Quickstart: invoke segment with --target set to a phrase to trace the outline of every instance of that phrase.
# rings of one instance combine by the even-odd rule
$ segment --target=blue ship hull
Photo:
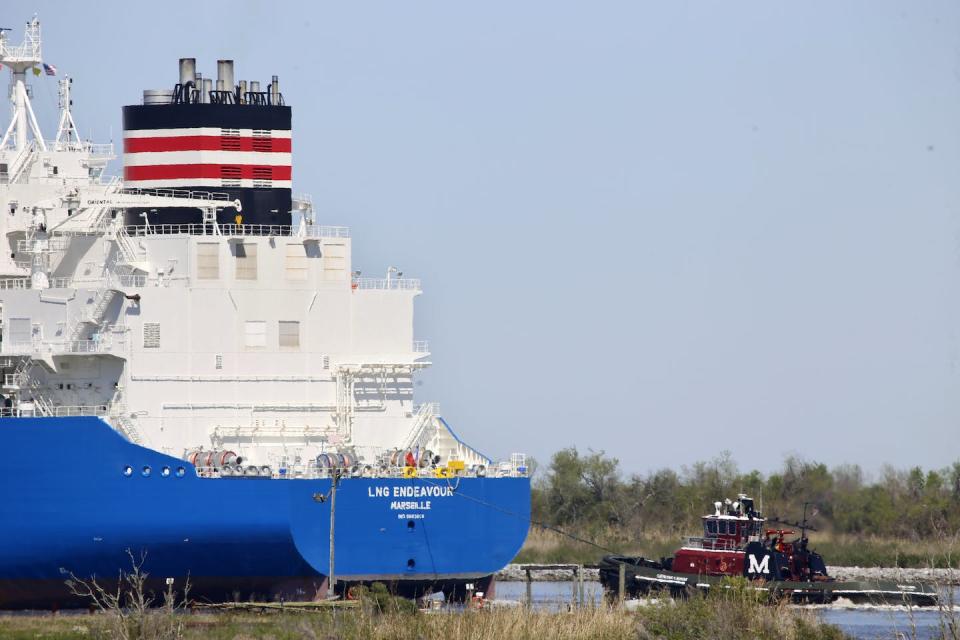
[[[189,577],[193,597],[220,600],[252,596],[310,599],[322,588],[330,571],[330,479],[203,478],[185,461],[128,442],[99,418],[13,418],[0,420],[0,443],[5,457],[0,470],[0,608],[51,607],[72,605],[64,582],[71,575],[108,581],[131,569],[130,554],[145,558],[143,569],[158,583],[173,577],[179,586]],[[528,478],[465,478],[455,479],[345,478],[337,485],[334,574],[339,582],[386,581],[417,590],[487,577],[511,561],[526,539],[530,512],[530,487]]]

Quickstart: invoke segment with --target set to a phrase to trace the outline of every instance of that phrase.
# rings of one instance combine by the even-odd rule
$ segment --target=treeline
[[[793,521],[801,519],[804,501],[810,503],[807,514],[816,513],[809,521],[821,531],[843,535],[889,537],[912,540],[954,538],[960,534],[960,461],[945,469],[896,469],[884,466],[871,480],[858,465],[828,466],[793,456],[786,458],[781,469],[766,476],[758,471],[741,472],[727,451],[713,460],[675,469],[666,468],[647,474],[623,475],[617,459],[600,452],[582,453],[571,447],[555,453],[547,466],[536,471],[533,484],[532,507],[534,520],[587,532],[613,528],[636,538],[693,535],[701,529],[700,519],[716,501],[746,493],[763,505],[764,516]]]

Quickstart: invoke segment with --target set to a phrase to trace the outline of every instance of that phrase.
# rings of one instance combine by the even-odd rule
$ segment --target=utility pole
[[[330,512],[329,547],[329,565],[328,588],[327,598],[332,600],[335,596],[335,518],[337,487],[340,476],[340,469],[333,469],[331,475]]]

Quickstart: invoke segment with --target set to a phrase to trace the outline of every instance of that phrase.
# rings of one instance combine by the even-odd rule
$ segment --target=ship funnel
[[[251,81],[250,84],[250,90],[252,93],[256,93],[260,92],[260,82],[258,81]]]
[[[247,80],[239,80],[239,89],[240,101],[242,102],[246,100],[247,86]]]
[[[218,76],[218,90],[228,91],[232,92],[234,89],[234,64],[233,60],[217,60]],[[220,88],[220,82],[223,81],[223,89]]]
[[[277,105],[279,101],[279,87],[278,76],[274,75],[270,86],[271,104]]]
[[[180,84],[185,86],[188,82],[196,84],[196,58],[181,58],[179,61]]]
[[[203,85],[201,97],[201,102],[206,103],[210,103],[210,93],[213,89],[213,82],[212,78],[203,78]]]

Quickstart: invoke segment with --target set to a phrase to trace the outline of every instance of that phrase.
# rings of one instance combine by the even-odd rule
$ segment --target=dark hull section
[[[832,580],[806,582],[753,580],[748,582],[748,587],[768,594],[772,603],[787,599],[793,603],[828,604],[842,599],[859,604],[886,604],[920,606],[936,606],[939,602],[939,593],[933,586],[919,583],[874,582],[854,581],[840,582]],[[612,597],[617,597],[619,590],[619,577],[621,564],[625,571],[625,590],[628,597],[634,598],[652,594],[668,594],[674,597],[686,597],[695,593],[726,588],[725,582],[731,576],[685,574],[665,569],[661,563],[638,557],[606,556],[600,566],[600,580],[606,592]]]
[[[178,190],[190,191],[227,193],[231,202],[236,199],[241,200],[242,222],[252,234],[263,232],[267,234],[269,230],[259,229],[263,225],[291,225],[292,194],[290,189],[269,189],[212,187],[200,186],[177,186]],[[140,227],[146,225],[148,220],[151,226],[160,226],[153,231],[163,232],[163,225],[202,224],[202,212],[198,209],[169,208],[161,210],[153,210],[138,208],[125,209],[124,224],[128,226]],[[232,205],[217,212],[217,223],[234,225],[237,212]]]
[[[189,581],[189,599],[198,602],[265,601],[308,601],[325,596],[325,578],[292,578],[288,576],[264,576],[260,577],[166,576],[175,578],[173,588],[179,598],[183,596],[185,584]],[[70,575],[65,575],[64,579],[0,580],[0,593],[3,610],[54,610],[86,607],[91,604],[89,599],[73,595],[66,582]],[[167,590],[166,578],[151,577],[147,579],[145,591],[154,594],[156,604],[163,604],[162,594]],[[117,575],[113,576],[96,578],[97,584],[105,589],[117,591]],[[90,577],[83,579],[89,583]]]
[[[248,129],[291,130],[291,108],[287,106],[228,104],[168,104],[164,105],[135,105],[123,107],[123,130],[180,129],[206,127]]]

